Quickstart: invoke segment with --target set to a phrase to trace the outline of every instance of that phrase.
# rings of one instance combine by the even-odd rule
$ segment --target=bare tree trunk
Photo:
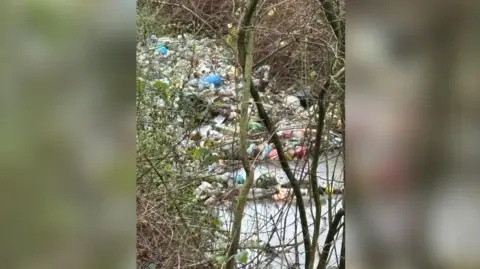
[[[241,225],[243,217],[246,198],[250,189],[253,184],[254,176],[254,172],[251,167],[247,152],[248,126],[249,117],[248,112],[248,105],[250,97],[251,84],[248,82],[252,81],[253,64],[254,30],[251,21],[258,0],[252,0],[245,14],[247,25],[243,26],[249,28],[247,29],[243,28],[241,32],[246,34],[246,39],[244,35],[238,42],[239,51],[245,59],[243,67],[244,86],[242,94],[240,129],[240,155],[243,166],[246,172],[246,180],[243,187],[240,192],[236,205],[231,235],[232,241],[227,255],[228,259],[226,269],[231,269],[235,268],[235,260],[233,256],[237,253],[240,239],[241,229]]]
[[[335,236],[339,230],[338,227],[342,218],[344,215],[344,210],[340,209],[336,214],[327,234],[321,255],[319,263],[317,267],[317,269],[322,269],[326,268],[327,264],[328,256],[330,249],[334,243]]]
[[[324,124],[326,109],[324,100],[326,89],[322,87],[318,101],[318,120],[316,130],[315,144],[313,152],[314,152],[312,163],[310,171],[310,183],[314,201],[315,207],[315,215],[313,236],[311,248],[311,253],[315,253],[316,248],[318,244],[318,239],[320,232],[321,215],[322,215],[321,209],[321,205],[320,196],[321,194],[318,187],[317,178],[317,170],[320,157],[321,153],[320,149],[321,145],[321,140],[324,129]],[[311,255],[311,259],[307,268],[313,268],[314,264],[315,255]]]
[[[265,110],[265,109],[260,99],[260,96],[257,90],[253,85],[253,82],[251,82],[252,86],[251,89],[251,93],[256,105],[260,119],[262,120],[271,136],[276,149],[282,170],[284,171],[291,185],[294,194],[296,198],[296,204],[298,209],[302,230],[302,234],[304,242],[304,247],[306,251],[305,256],[305,264],[307,269],[310,261],[310,258],[313,253],[311,253],[311,245],[310,236],[308,228],[308,223],[306,213],[305,206],[300,189],[300,185],[289,165],[288,160],[284,152],[282,144],[280,139],[275,130],[274,126]]]
[[[340,257],[339,269],[345,269],[345,229],[346,225],[344,223],[343,230],[342,239],[342,243]],[[345,218],[344,221],[345,223]]]
[[[238,60],[243,69],[245,82],[245,86],[243,95],[242,111],[248,111],[243,107],[248,101],[247,88],[255,102],[259,115],[272,137],[272,140],[277,150],[280,163],[290,182],[297,200],[297,204],[299,212],[303,238],[306,252],[305,257],[305,268],[313,268],[316,247],[319,235],[321,215],[320,192],[317,182],[316,174],[320,153],[319,153],[321,137],[324,127],[325,109],[324,97],[328,88],[331,86],[332,79],[339,78],[335,76],[330,79],[320,93],[319,108],[319,121],[317,125],[317,131],[315,151],[316,153],[313,160],[313,166],[310,172],[310,182],[316,207],[313,242],[311,240],[309,232],[305,206],[301,195],[299,183],[290,168],[280,140],[274,129],[274,125],[265,110],[257,89],[255,88],[251,79],[251,74],[253,65],[250,58],[253,50],[253,38],[252,23],[258,0],[250,0],[248,4],[241,22],[238,34]],[[240,147],[242,162],[244,167],[247,172],[247,180],[239,198],[236,208],[234,219],[232,235],[232,243],[228,253],[227,269],[233,269],[235,261],[232,257],[237,251],[239,242],[241,223],[245,202],[244,196],[251,186],[253,182],[253,175],[250,164],[247,158],[245,140],[247,130],[246,125],[248,115],[244,114],[241,120],[241,143]],[[343,22],[338,23],[331,18],[338,19],[332,2],[328,1],[321,4],[339,42],[342,58],[344,49],[343,42]],[[326,251],[328,255],[330,247],[324,249],[322,253]],[[340,71],[342,77],[343,79],[343,71]]]
[[[320,4],[322,5],[322,9],[327,19],[327,20],[331,27],[336,38],[339,43],[339,47],[340,57],[344,57],[345,47],[345,40],[344,36],[345,32],[345,21],[340,19],[335,8],[334,4],[332,0],[319,0]]]
[[[312,169],[310,175],[310,183],[312,187],[316,206],[316,213],[314,227],[314,234],[312,244],[312,250],[316,249],[320,228],[321,208],[316,200],[319,195],[317,184],[316,173],[319,157],[320,142],[324,127],[324,123],[326,107],[325,108],[324,97],[326,91],[338,85],[340,86],[341,118],[342,126],[345,126],[345,90],[344,83],[345,77],[343,61],[339,69],[331,71],[335,73],[327,81],[321,91],[318,103],[319,111],[318,113],[319,117],[317,125],[317,133],[316,142],[314,150],[315,154],[312,161]],[[336,9],[332,0],[319,0],[322,6],[323,11],[327,20],[330,25],[338,43],[338,56],[344,61],[345,50],[344,39],[344,20],[340,18],[340,15]],[[337,227],[341,218],[344,214],[344,208],[337,212],[333,221],[330,226],[317,269],[324,269],[327,265],[327,261],[333,239],[337,231]],[[344,243],[345,237],[343,237],[342,248],[342,257],[344,266]],[[343,153],[345,153],[345,132],[342,133],[343,139]],[[313,257],[310,266],[313,267],[314,263]]]

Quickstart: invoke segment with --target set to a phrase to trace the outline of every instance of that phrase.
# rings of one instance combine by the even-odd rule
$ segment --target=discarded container
[[[289,130],[290,131],[282,131],[281,134],[282,138],[285,139],[289,139],[293,137],[293,131]]]
[[[246,153],[250,156],[248,157],[253,157],[255,153],[256,149],[256,145],[254,144],[250,144],[246,151],[248,152]]]
[[[199,133],[201,132],[195,131],[191,133],[190,136],[190,140],[197,141],[201,140],[202,139],[202,135]]]
[[[223,134],[230,134],[230,135],[235,133],[236,131],[234,128],[227,126],[226,126],[223,124],[217,124],[216,126],[215,124],[215,129]],[[238,132],[238,128],[237,128],[237,132]]]
[[[287,200],[292,197],[290,197],[290,192],[288,189],[280,188],[277,193],[272,196],[273,200],[278,201],[282,201]]]
[[[295,150],[291,148],[292,149],[288,149],[286,153],[287,157],[287,158],[292,159],[295,157]]]
[[[214,164],[209,165],[207,169],[208,173],[213,173],[220,168],[218,164],[214,163]]]
[[[236,178],[236,182],[239,186],[240,185],[244,184],[245,180],[246,179],[242,176],[244,175],[238,174],[237,174]]]
[[[266,173],[259,176],[256,181],[256,187],[261,188],[268,188],[275,185],[276,184],[276,180],[275,177],[267,173]]]
[[[199,131],[201,136],[204,137],[209,137],[210,135],[210,131],[214,130],[212,129],[214,128],[210,125],[202,125],[204,126],[200,126],[198,130]]]
[[[295,149],[297,147],[302,145],[303,143],[304,142],[300,139],[293,139],[293,138],[289,140],[288,143],[289,146]]]
[[[296,129],[298,130],[289,130],[283,131],[282,130],[281,135],[283,139],[295,139],[299,140],[304,138],[305,136],[305,131],[301,129]]]
[[[267,157],[269,158],[267,159],[277,159],[278,157],[278,153],[276,149],[272,149],[274,150],[270,151]]]
[[[237,118],[237,113],[233,111],[228,115],[228,120],[233,120]]]
[[[270,145],[266,145],[263,149],[260,158],[262,160],[266,159],[269,155],[269,154],[273,149]]]
[[[198,85],[199,81],[199,80],[194,78],[194,79],[189,80],[186,84],[186,86],[194,86]]]
[[[299,139],[301,139],[305,137],[305,131],[303,130],[294,130],[292,133],[292,138]]]
[[[285,107],[286,107],[293,110],[294,111],[301,107],[301,103],[299,99],[295,96],[289,95],[284,98],[284,103]]]
[[[305,157],[307,150],[305,147],[301,146],[295,149],[295,157],[299,158],[297,159],[303,159],[301,158]]]
[[[208,84],[206,85],[214,84],[214,86],[218,87],[222,85],[222,78],[218,75],[211,74],[203,77],[202,80],[203,84]]]
[[[158,40],[159,39],[155,36],[157,35],[151,35],[149,39],[150,42],[155,44]]]
[[[265,126],[264,128],[263,124],[253,121],[252,121],[248,123],[248,130],[251,131],[255,131],[253,132],[260,131],[261,131],[265,129]]]
[[[300,104],[303,108],[308,109],[311,107],[315,100],[315,99],[312,92],[308,89],[303,89],[305,90],[300,90],[294,94],[295,98],[296,96],[300,102]]]
[[[214,118],[214,122],[217,124],[222,124],[226,119],[226,117],[222,115],[218,115],[218,116]]]
[[[217,197],[211,196],[213,197],[209,197],[204,203],[205,206],[212,206],[216,204],[218,200]]]
[[[161,54],[164,55],[168,54],[168,47],[165,45],[159,45],[156,47],[156,51]]]
[[[225,117],[228,117],[230,115],[231,111],[230,109],[226,108],[222,108],[217,112],[221,115]]]
[[[212,190],[215,188],[209,183],[204,181],[204,182],[200,183],[202,184],[196,188],[194,192],[197,198],[199,198],[201,195],[210,190]]]

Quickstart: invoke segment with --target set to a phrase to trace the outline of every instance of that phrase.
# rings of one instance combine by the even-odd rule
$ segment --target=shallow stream
[[[269,268],[304,268],[304,250],[299,217],[295,205],[287,201],[269,202],[259,202],[251,201],[246,205],[244,217],[242,223],[241,241],[243,246],[252,246],[246,249],[249,253],[249,261],[254,263],[252,268],[265,268],[264,265],[255,265],[262,261],[271,260]],[[334,179],[334,188],[341,186],[343,179],[343,164],[341,159],[331,155],[326,162],[324,157],[320,163],[317,171],[320,185],[326,186],[326,178]],[[281,184],[288,182],[282,169],[276,164],[269,163],[256,166],[256,175],[262,172],[274,173]],[[322,206],[321,232],[318,245],[320,251],[325,241],[329,220],[328,213],[329,203],[327,200]],[[217,210],[224,229],[230,230],[233,216],[231,209],[224,207],[218,207]],[[332,247],[332,255],[329,261],[329,266],[337,265],[340,253],[342,231],[335,239],[335,248]],[[313,202],[308,203],[307,218],[310,225],[310,234],[313,235],[313,222],[314,207]],[[332,209],[332,219],[337,209],[341,208],[341,197],[333,197],[330,204]],[[267,241],[277,254],[266,254],[264,250],[258,251],[258,247],[264,247]],[[291,163],[298,179],[302,173],[302,165]],[[298,257],[299,267],[292,266],[296,263],[295,253],[299,253]],[[304,171],[308,171],[308,164]],[[298,245],[297,251],[294,245]]]

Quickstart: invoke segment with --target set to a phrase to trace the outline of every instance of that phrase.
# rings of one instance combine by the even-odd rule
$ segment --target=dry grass
[[[196,218],[202,217],[195,210],[179,212],[175,212],[174,205],[177,201],[172,201],[166,198],[165,193],[150,190],[148,194],[137,191],[137,268],[148,268],[149,264],[154,264],[158,268],[213,268],[213,265],[205,258],[205,252],[210,250],[210,242],[211,237],[208,233],[211,227],[202,227],[202,222]]]
[[[327,67],[331,65],[330,59],[334,58],[335,49],[326,44],[331,44],[332,35],[328,25],[324,21],[319,2],[315,0],[286,0],[280,1],[266,0],[259,6],[254,58],[255,63],[261,62],[271,66],[273,71],[276,83],[273,87],[275,91],[282,91],[300,82],[307,83],[305,80],[313,71],[319,75],[330,73]],[[166,33],[172,33],[187,32],[213,38],[226,38],[229,32],[228,24],[238,25],[242,12],[241,6],[243,1],[233,0],[143,0],[137,5],[148,6],[157,14],[156,19]],[[321,84],[321,80],[307,82],[314,88]],[[279,51],[281,44],[288,45]],[[268,15],[274,9],[274,15]]]

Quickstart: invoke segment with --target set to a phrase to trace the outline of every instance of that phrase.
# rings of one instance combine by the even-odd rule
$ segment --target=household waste
[[[213,204],[226,195],[227,191],[245,182],[245,174],[239,161],[238,121],[240,113],[241,90],[243,85],[240,69],[235,66],[234,52],[220,41],[205,38],[196,39],[191,35],[186,34],[175,37],[158,37],[154,35],[137,47],[137,57],[138,81],[146,84],[154,107],[144,108],[154,113],[156,109],[168,108],[174,111],[170,119],[173,133],[183,134],[177,150],[188,152],[202,151],[205,167],[204,175],[216,178],[218,185],[203,181],[197,190],[197,197],[204,200],[208,204]],[[298,86],[293,86],[283,91],[271,91],[278,86],[270,75],[270,66],[264,65],[254,70],[254,86],[267,85],[264,91],[260,92],[261,99],[277,130],[277,135],[281,138],[285,154],[293,163],[297,161],[309,162],[309,149],[315,136],[314,119],[317,109],[311,89],[304,89]],[[258,118],[255,104],[252,99],[249,103],[248,143],[247,152],[254,165],[255,173],[255,187],[260,194],[262,188],[269,198],[279,193],[279,186],[289,183],[285,176],[278,173],[278,153],[262,121]],[[334,151],[342,146],[342,135],[334,130],[339,126],[339,111],[332,109],[327,112],[326,128],[331,129],[322,138],[323,151]],[[154,128],[150,123],[149,112],[142,117],[143,128],[147,130]],[[276,170],[269,167],[276,164]]]

